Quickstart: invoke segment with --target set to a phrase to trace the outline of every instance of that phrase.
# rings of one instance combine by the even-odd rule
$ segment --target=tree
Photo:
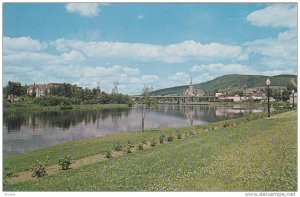
[[[15,82],[9,81],[7,86],[4,88],[4,92],[6,97],[10,95],[12,98],[14,102],[14,97],[19,97],[25,95],[26,91],[25,89],[24,91],[24,87],[22,87],[20,82]]]
[[[142,93],[142,103],[141,107],[142,121],[142,133],[144,130],[144,123],[146,116],[154,106],[155,108],[157,104],[156,100],[152,97],[152,88],[147,87],[145,86]]]

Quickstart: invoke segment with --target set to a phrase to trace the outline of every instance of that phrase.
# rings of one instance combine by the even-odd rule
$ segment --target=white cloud
[[[256,70],[248,66],[239,64],[228,64],[218,63],[214,63],[212,64],[205,64],[197,65],[193,66],[190,70],[191,71],[195,74],[198,74],[197,77],[194,77],[193,80],[194,83],[200,83],[208,81],[216,78],[223,75],[230,74],[260,74]]]
[[[75,13],[79,14],[83,16],[91,17],[98,16],[98,15],[100,11],[99,4],[97,3],[68,3],[66,6],[67,11],[71,13]]]
[[[235,74],[257,74],[257,72],[255,70],[248,66],[239,64],[228,64],[218,63],[215,63],[211,64],[205,64],[197,65],[193,66],[190,70],[193,72],[205,73],[209,73],[212,75],[216,75]]]
[[[43,42],[43,43],[37,40],[35,40],[29,37],[21,37],[17,38],[3,37],[3,53],[5,54],[9,54],[16,53],[24,51],[29,52],[38,52],[43,50],[47,48],[47,44]]]
[[[293,28],[297,27],[297,7],[294,3],[294,5],[286,4],[274,4],[262,9],[258,10],[251,13],[247,16],[247,20],[251,22],[251,24],[261,27],[263,26],[282,27],[286,27]]]
[[[288,67],[297,67],[297,36],[291,31],[286,31],[279,34],[277,38],[271,38],[255,40],[244,44],[245,49],[249,55],[257,55],[257,54],[261,55],[260,62],[258,62],[262,65],[268,66],[269,68],[273,68],[280,69]]]
[[[141,81],[143,84],[147,84],[157,82],[159,79],[160,78],[156,75],[144,75],[141,77]]]
[[[267,76],[272,76],[284,74],[297,74],[297,72],[293,69],[284,69],[282,70],[270,70],[264,71],[259,74]]]
[[[260,57],[258,61],[258,64],[274,69],[278,71],[284,69],[297,67],[297,8],[296,4],[273,4],[265,8],[255,11],[248,15],[247,20],[249,20],[252,24],[260,27],[264,26],[277,27],[285,27],[289,29],[278,34],[277,38],[268,38],[251,41],[244,43],[243,46],[246,52],[250,57],[259,55]]]
[[[88,42],[77,40],[72,40],[60,39],[53,41],[43,42],[29,38],[15,38],[5,37],[3,45],[4,54],[3,57],[3,68],[5,80],[19,79],[24,83],[32,83],[32,81],[44,83],[51,82],[62,82],[75,83],[84,87],[95,87],[99,81],[101,86],[106,91],[110,92],[114,81],[120,81],[120,90],[126,93],[137,94],[136,90],[142,90],[144,85],[152,86],[155,89],[187,84],[190,82],[190,75],[195,76],[195,72],[198,76],[193,78],[193,83],[200,83],[217,77],[226,74],[279,74],[284,73],[295,74],[297,66],[297,32],[292,29],[280,33],[277,38],[269,38],[251,41],[240,46],[217,43],[211,43],[205,44],[193,41],[187,41],[166,45],[159,45],[140,43],[102,42]],[[149,66],[155,64],[161,64],[167,68],[166,64],[181,63],[185,66],[199,62],[203,64],[193,66],[190,70],[178,72],[170,70],[168,74],[164,71],[153,70],[154,74],[144,73],[144,62]],[[256,58],[253,62],[255,67],[250,67],[239,62]],[[261,72],[257,72],[258,66],[262,66]]]
[[[179,72],[175,73],[175,74],[168,77],[168,80],[177,81],[183,82],[187,82],[190,78],[190,75],[184,72]]]
[[[61,55],[62,59],[62,61],[67,62],[78,62],[76,63],[84,61],[86,59],[84,55],[81,53],[77,51],[71,50],[73,51],[71,51],[68,53],[64,53]]]
[[[144,16],[142,15],[140,15],[136,17],[138,18],[136,19],[140,20],[144,19]]]
[[[238,46],[230,45],[226,45],[218,43],[215,43],[203,44],[199,42],[198,43],[192,40],[188,40],[190,41],[185,41],[181,43],[168,45],[164,47],[161,48],[159,52],[160,56],[161,59],[168,63],[176,63],[183,62],[190,59],[200,59],[204,60],[221,59],[225,59],[240,58],[238,57],[242,55],[242,49]]]
[[[218,43],[212,43],[206,44],[198,43],[194,41],[185,41],[181,43],[178,43],[164,46],[160,45],[156,45],[140,43],[131,43],[109,42],[87,42],[72,40],[59,39],[51,43],[57,50],[62,51],[75,50],[82,51],[87,57],[92,58],[107,58],[128,59],[138,61],[159,61],[167,63],[178,63],[187,61],[193,59],[211,60],[220,59],[245,59],[245,55],[242,50],[241,46],[230,45],[226,45]]]

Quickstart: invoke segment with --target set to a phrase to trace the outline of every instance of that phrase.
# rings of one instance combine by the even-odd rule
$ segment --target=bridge
[[[158,103],[175,103],[179,104],[189,102],[201,102],[205,101],[207,102],[211,102],[215,101],[216,97],[214,96],[152,96],[150,97],[156,99]],[[139,103],[143,102],[142,101],[143,96],[131,96],[134,102]]]

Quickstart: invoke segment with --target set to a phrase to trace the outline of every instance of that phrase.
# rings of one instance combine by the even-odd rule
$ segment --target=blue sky
[[[297,74],[297,9],[296,4],[227,4],[191,3],[187,4],[179,3],[112,3],[108,4],[94,3],[25,3],[3,3],[3,86],[10,80],[19,81],[24,84],[58,82],[65,82],[91,88],[96,86],[98,82],[104,91],[110,92],[114,81],[119,80],[119,88],[122,93],[135,94],[140,93],[145,84],[155,89],[188,84],[192,76],[194,83],[204,82],[225,74],[259,74],[266,75],[289,74]]]

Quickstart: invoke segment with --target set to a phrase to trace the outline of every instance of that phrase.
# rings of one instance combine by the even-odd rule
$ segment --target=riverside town
[[[246,196],[270,196],[274,195],[295,196],[298,190],[298,167],[297,163],[298,149],[297,137],[298,83],[297,43],[298,37],[297,2],[277,3],[144,3],[104,3],[98,2],[82,3],[14,3],[4,2],[3,7],[3,51],[2,112],[3,116],[2,131],[2,193],[14,192],[18,195],[33,192],[69,192],[94,191],[90,195],[100,192],[151,192],[158,191],[183,192],[197,192],[201,195],[220,195],[224,192],[235,195],[241,192]]]

